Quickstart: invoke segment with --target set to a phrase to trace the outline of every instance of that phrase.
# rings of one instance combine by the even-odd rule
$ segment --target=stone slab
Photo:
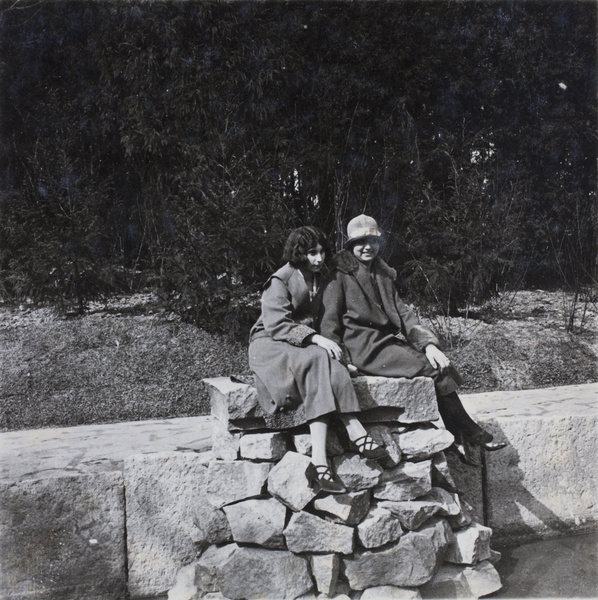
[[[391,512],[379,506],[372,506],[369,511],[366,517],[356,528],[358,540],[364,548],[371,549],[379,547],[391,542],[397,541],[403,535],[403,530],[401,524]]]
[[[75,475],[23,481],[13,484],[0,483],[0,597],[4,600],[70,600],[74,598],[85,598],[90,600],[125,599],[126,574],[124,534],[125,521],[124,490],[122,475],[118,473],[97,473],[93,475]]]
[[[360,405],[361,411],[381,407],[393,407],[403,409],[398,420],[402,423],[413,423],[435,421],[439,418],[433,380],[425,377],[416,377],[411,379],[401,378],[391,378],[367,376],[353,379],[354,386]]]
[[[433,382],[431,378],[417,377],[412,379],[375,377],[366,376],[352,379],[362,412],[387,408],[398,409],[398,420],[404,423],[413,423],[433,421],[439,419]],[[265,414],[257,402],[257,394],[255,388],[246,384],[232,381],[229,377],[217,377],[203,380],[209,390],[212,416],[228,426],[232,430],[250,430],[258,428],[273,429],[290,429],[306,423],[302,404],[296,410],[285,410],[272,415]]]
[[[23,479],[35,479],[67,475],[114,471],[122,471],[125,457],[136,454],[181,450],[195,452],[208,451],[211,446],[211,418],[207,416],[137,421],[110,424],[38,429],[0,433],[0,480],[12,482]]]
[[[255,463],[248,461],[238,460],[236,461],[212,461],[209,466],[206,484],[206,496],[208,500],[214,507],[219,508],[231,503],[259,496],[264,490],[271,466],[270,463]]]
[[[268,476],[268,491],[269,493],[294,511],[300,511],[310,502],[314,499],[317,493],[310,486],[310,482],[305,472],[311,463],[310,458],[301,454],[294,452],[287,452],[283,459],[272,468]]]
[[[208,467],[208,457],[196,453],[167,452],[148,455],[138,455],[127,458],[125,464],[127,539],[127,548],[129,564],[129,590],[133,598],[156,595],[165,592],[175,584],[177,574],[181,566],[191,562],[195,556],[202,537],[214,535],[214,530],[223,529],[223,538],[227,537],[225,528],[226,518],[223,512],[219,526],[219,512],[208,503],[205,491]]]
[[[446,562],[461,564],[473,565],[477,563],[491,558],[490,540],[492,535],[491,529],[477,523],[474,523],[469,526],[454,533],[453,541],[450,546],[445,557]]]
[[[494,531],[494,539],[503,543],[516,543],[525,539],[561,535],[595,527],[598,520],[598,470],[595,465],[598,454],[598,414],[593,417],[561,414],[550,417],[494,419],[489,429],[499,437],[508,439],[510,446],[498,452],[485,453],[487,480],[487,504],[488,524]]]
[[[214,378],[207,378],[202,380],[209,392],[210,396],[211,415],[226,424],[231,420],[261,416],[263,414],[259,406],[257,396],[257,390],[252,386],[239,382],[235,382],[229,377],[218,377]]]
[[[312,588],[313,584],[309,572],[307,559],[285,551],[256,548],[244,548],[238,547],[218,569],[218,584],[223,595],[230,600],[292,600],[305,593]]]
[[[412,500],[430,491],[432,487],[431,476],[431,460],[416,462],[405,461],[394,467],[383,472],[380,478],[380,483],[374,488],[373,493],[374,497],[381,500],[404,501]]]
[[[354,529],[345,525],[331,522],[307,512],[302,511],[293,514],[284,533],[288,549],[294,553],[321,553],[352,554],[354,547]]]
[[[322,594],[328,597],[334,597],[340,569],[340,557],[335,554],[318,555],[314,554],[309,556],[310,560],[312,574],[316,583],[316,589]]]
[[[287,510],[285,506],[272,497],[267,499],[252,499],[239,502],[222,508],[229,522],[234,542],[252,544],[275,549],[286,549],[283,533]]]
[[[266,433],[252,433],[243,435],[240,440],[240,454],[243,459],[270,461],[279,461],[290,448],[290,440],[288,434],[280,432],[268,432]]]

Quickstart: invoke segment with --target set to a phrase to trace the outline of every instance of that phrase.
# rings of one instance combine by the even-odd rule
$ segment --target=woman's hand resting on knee
[[[424,350],[427,358],[431,365],[435,368],[442,372],[446,370],[449,366],[450,362],[448,358],[442,351],[432,344],[428,344]]]
[[[313,334],[309,342],[317,345],[327,351],[330,357],[337,360],[341,360],[342,356],[342,351],[339,345],[333,341],[319,334]]]

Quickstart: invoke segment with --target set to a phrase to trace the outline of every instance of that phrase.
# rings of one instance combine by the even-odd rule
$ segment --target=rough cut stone
[[[326,451],[327,456],[330,457],[337,456],[343,454],[345,450],[339,441],[337,436],[333,429],[329,429],[327,434]],[[311,455],[312,447],[310,433],[294,434],[293,439],[296,451],[305,455]]]
[[[290,508],[294,511],[300,511],[316,496],[316,492],[309,487],[309,482],[305,472],[311,463],[309,458],[301,454],[293,452],[287,452],[283,459],[273,467],[269,474],[268,481],[268,492],[282,503]]]
[[[385,464],[386,467],[399,465],[402,455],[400,447],[392,433],[392,430],[390,426],[381,424],[366,425],[366,429],[379,446],[383,446],[387,451],[389,458],[387,461],[391,464]]]
[[[473,594],[478,598],[498,591],[502,586],[499,575],[493,565],[488,561],[483,561],[474,566],[467,567],[462,571]]]
[[[270,548],[284,549],[285,545],[283,533],[287,508],[274,498],[248,500],[230,505],[223,508],[230,525],[234,541],[239,543],[251,543]]]
[[[333,458],[333,467],[335,472],[339,478],[344,484],[348,490],[355,491],[372,488],[377,485],[384,470],[375,462],[364,458],[356,454],[354,455],[345,455]]]
[[[398,501],[411,500],[427,493],[432,488],[431,479],[431,460],[425,460],[427,461],[415,462],[404,461],[397,466],[385,471],[380,478],[380,483],[374,488],[373,493],[374,497],[381,500],[387,500]]]
[[[491,529],[480,524],[474,523],[468,527],[454,533],[454,539],[446,553],[445,561],[455,563],[472,565],[491,557],[490,540],[492,533]]]
[[[165,452],[152,454],[137,455],[126,458],[124,462],[124,477],[126,493],[127,544],[129,587],[132,597],[159,595],[172,587],[180,566],[191,562],[196,555],[197,546],[223,541],[231,535],[225,515],[207,502],[205,487],[208,469],[206,457],[200,454],[183,452]]]
[[[426,494],[417,499],[417,500],[435,503],[439,506],[439,510],[438,514],[442,516],[458,516],[461,512],[461,504],[457,494],[448,492],[444,489],[437,487],[432,487],[432,489]]]
[[[345,574],[352,589],[361,590],[371,587],[383,585],[391,585],[399,587],[418,587],[430,580],[442,560],[445,551],[451,539],[451,532],[446,522],[441,519],[423,528],[419,531],[406,533],[395,545],[383,550],[374,551],[356,552],[354,556],[343,559],[345,567]]]
[[[256,416],[256,412],[260,410],[257,396],[257,392],[254,387],[241,383],[233,382],[229,377],[203,378],[203,382],[206,386],[209,392],[212,417],[218,419],[223,423],[228,424],[230,420],[247,418]]]
[[[403,501],[399,502],[389,501],[385,501],[378,504],[383,508],[387,510],[408,530],[414,530],[418,528],[439,511],[439,507],[437,503],[420,501]]]
[[[228,522],[224,513],[221,509],[217,509],[210,505],[205,496],[203,489],[193,504],[193,522],[195,526],[191,533],[191,538],[197,549],[202,550],[210,544],[218,544],[232,541],[232,534]]]
[[[440,452],[432,458],[432,482],[433,486],[442,488],[448,491],[453,492],[457,491],[457,487],[451,472],[444,452]]]
[[[472,566],[442,565],[431,581],[420,588],[420,593],[424,599],[460,600],[465,599],[476,599],[488,595],[497,591],[502,587],[499,576],[494,567],[487,560]]]
[[[198,589],[206,593],[219,591],[218,576],[218,567],[229,559],[231,555],[238,547],[236,544],[229,544],[224,546],[212,546],[208,547],[195,564],[195,576],[194,583]]]
[[[207,500],[213,505],[218,508],[231,503],[260,495],[265,485],[271,465],[264,463],[253,463],[246,461],[214,461],[209,464],[206,489]]]
[[[265,433],[258,433],[246,434],[241,437],[240,444],[240,454],[242,458],[253,460],[276,461],[280,460],[289,449],[289,441],[288,436],[280,432],[269,432]]]
[[[328,495],[321,498],[317,498],[314,502],[315,509],[332,515],[333,520],[348,525],[355,525],[360,522],[367,513],[369,509],[370,501],[370,495],[369,490],[363,490],[358,492],[350,492],[346,494],[332,495]]]
[[[359,600],[421,600],[421,595],[417,589],[403,588],[392,586],[377,586],[366,589],[361,596]]]
[[[423,599],[428,600],[474,600],[476,597],[471,590],[463,573],[463,568],[461,567],[442,565],[430,581],[419,588],[420,593]]]
[[[469,504],[463,499],[459,498],[461,510],[457,516],[451,516],[447,517],[447,520],[452,529],[455,531],[462,529],[470,525],[474,522],[473,510]]]
[[[403,533],[402,525],[391,512],[378,506],[376,507],[371,507],[365,519],[357,526],[357,533],[358,539],[362,546],[369,549],[376,548],[391,542],[397,541]]]
[[[194,582],[195,578],[195,564],[189,564],[180,569],[176,578],[174,587],[169,590],[167,596],[168,600],[196,600],[198,589]]]
[[[399,435],[399,444],[402,452],[406,458],[414,460],[427,459],[451,446],[454,442],[454,436],[444,428],[435,429],[437,428],[417,428]]]
[[[237,547],[228,558],[218,569],[218,582],[220,590],[225,597],[231,600],[259,600],[279,600],[294,599],[310,590],[313,585],[309,572],[308,561],[304,558],[285,551]]]
[[[429,378],[417,377],[411,379],[375,377],[368,376],[354,378],[354,387],[362,410],[372,409],[378,407],[393,407],[402,409],[399,419],[402,423],[409,423],[433,421],[439,418],[433,380]]]
[[[321,593],[333,598],[340,571],[340,556],[333,554],[326,554],[324,555],[311,555],[310,560],[312,573],[316,582],[317,590]]]
[[[123,479],[121,473],[109,472],[84,475],[27,480],[0,484],[0,597],[7,600],[84,598],[94,600],[125,597],[124,497]]]
[[[295,553],[309,552],[318,553],[329,553],[350,554],[354,547],[354,528],[330,522],[307,512],[302,511],[294,514],[284,532],[288,549]]]
[[[215,418],[211,420],[212,432],[212,452],[215,459],[230,461],[236,460],[239,456],[241,433],[234,433],[229,431],[226,424]]]
[[[408,423],[427,422],[439,419],[436,402],[433,380],[421,377],[411,378],[356,377],[353,381],[361,408],[364,422],[373,422],[367,418],[368,413],[382,410],[390,413],[386,415],[390,419]],[[226,424],[229,429],[249,430],[261,427],[273,430],[289,429],[305,424],[304,406],[300,404],[297,409],[278,412],[272,415],[264,414],[257,400],[257,393],[254,387],[241,383],[234,382],[228,377],[203,379],[209,391],[213,417]],[[388,420],[375,413],[374,420]]]

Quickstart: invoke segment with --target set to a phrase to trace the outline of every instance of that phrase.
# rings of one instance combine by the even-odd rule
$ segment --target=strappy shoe
[[[499,450],[507,446],[507,442],[498,442],[493,440],[493,435],[483,429],[481,429],[478,433],[466,437],[468,443],[482,448],[488,451],[494,451]]]
[[[461,433],[455,436],[455,442],[446,450],[456,455],[462,463],[470,466],[479,467],[483,466],[473,456],[470,448],[467,442]]]
[[[366,458],[376,460],[386,459],[389,458],[387,450],[383,447],[378,445],[372,437],[368,434],[351,441],[354,446],[360,454]]]
[[[322,492],[333,494],[339,494],[346,493],[348,490],[340,480],[333,475],[331,469],[326,465],[315,465],[311,462],[305,473],[309,483],[309,487],[317,493]]]

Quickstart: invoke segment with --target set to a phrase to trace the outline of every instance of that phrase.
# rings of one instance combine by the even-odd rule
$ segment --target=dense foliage
[[[280,262],[281,248],[288,229],[307,222],[322,226],[339,245],[346,220],[363,211],[375,216],[389,233],[385,256],[401,273],[405,289],[452,311],[507,286],[565,286],[576,291],[596,277],[596,10],[591,2],[215,2],[9,2],[0,5],[0,97],[0,295],[5,298],[35,298],[77,304],[82,312],[89,298],[151,286],[191,320],[232,332],[245,328],[253,315],[242,317],[248,296]]]

